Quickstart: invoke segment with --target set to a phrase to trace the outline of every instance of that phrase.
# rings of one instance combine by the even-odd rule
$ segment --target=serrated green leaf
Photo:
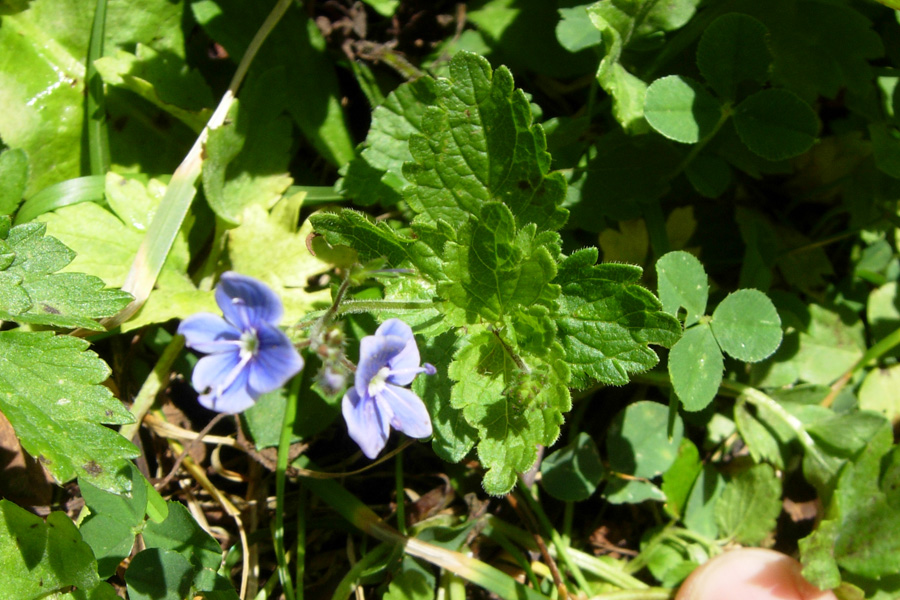
[[[704,409],[715,398],[722,380],[724,362],[721,351],[709,325],[704,322],[686,330],[681,338],[672,348],[669,354],[668,369],[673,388],[686,411],[696,411]]]
[[[503,66],[492,72],[487,59],[462,51],[450,62],[450,79],[438,79],[436,105],[427,110],[422,121],[423,134],[410,135],[409,149],[415,161],[404,165],[403,174],[413,185],[406,188],[405,199],[420,218],[435,223],[441,219],[454,227],[462,226],[471,214],[477,215],[484,203],[500,200],[511,210],[518,228],[533,222],[540,231],[558,229],[567,220],[568,211],[560,207],[566,188],[565,179],[558,173],[549,173],[550,157],[546,150],[546,140],[541,126],[533,124],[530,105],[521,90],[515,90],[510,71]]]
[[[343,195],[353,198],[356,203],[363,206],[378,203],[384,206],[392,205],[401,199],[401,192],[409,183],[402,173],[403,164],[413,160],[409,147],[409,139],[414,134],[422,134],[422,121],[427,108],[436,102],[436,83],[431,77],[422,77],[413,81],[402,84],[389,94],[383,103],[374,109],[370,128],[360,153],[347,166],[342,179],[335,185]]]
[[[766,40],[768,35],[767,27],[755,18],[739,13],[730,13],[717,18],[704,32],[697,49],[697,64],[706,81],[724,99],[734,99],[739,84],[745,81],[753,81],[761,84],[766,81],[772,59]]]
[[[14,150],[5,150],[0,153],[0,215],[9,215],[13,214],[24,196],[28,180],[29,171],[28,166],[28,157],[24,151],[18,149]]]
[[[132,416],[101,383],[109,376],[109,369],[94,353],[86,351],[88,342],[68,336],[56,336],[49,332],[27,332],[13,330],[0,333],[0,409],[13,425],[24,448],[42,463],[60,484],[77,477],[107,491],[128,492],[130,488],[128,459],[138,455],[137,449],[129,442],[102,424],[122,424],[132,422]]]
[[[800,155],[811,148],[819,131],[818,117],[811,107],[798,96],[788,90],[775,88],[757,92],[740,103],[735,109],[733,120],[737,132],[741,139],[753,152],[766,159],[775,161]]]
[[[550,283],[556,273],[556,264],[546,246],[540,243],[533,225],[517,231],[513,214],[507,206],[498,202],[484,204],[477,218],[473,216],[460,232],[456,242],[448,242],[445,248],[446,271],[449,281],[438,284],[438,293],[464,312],[453,317],[458,325],[484,320],[499,323],[518,307],[538,304],[552,308],[559,293],[559,287]]]
[[[558,436],[564,413],[572,407],[567,384],[568,374],[563,365],[558,347],[546,361],[527,354],[519,357],[524,363],[520,365],[497,335],[483,331],[469,334],[463,341],[448,370],[449,377],[457,382],[452,389],[450,403],[453,408],[461,410],[466,421],[478,431],[478,456],[487,471],[483,483],[488,494],[499,495],[506,493],[515,485],[517,473],[527,471],[537,459],[537,445],[550,446]]]
[[[626,407],[614,417],[607,432],[606,446],[609,459],[609,468],[614,472],[637,478],[646,479],[654,478],[667,470],[676,459],[684,431],[684,426],[680,417],[676,415],[670,437],[668,408],[664,405],[649,401],[640,401]]]
[[[193,577],[193,570],[188,560],[176,552],[154,548],[149,548],[140,552],[133,558],[125,575],[129,599],[134,600],[181,600],[188,597]]]
[[[739,401],[735,408],[734,416],[736,427],[755,462],[767,462],[779,469],[785,469],[784,455],[778,437],[769,427],[769,423],[757,417],[752,410],[750,404],[744,401]]]
[[[674,75],[657,79],[647,88],[644,106],[644,116],[654,129],[667,138],[683,143],[694,144],[712,134],[722,116],[722,108],[719,102],[698,82],[686,77]]]
[[[734,358],[748,362],[758,362],[766,358],[776,351],[782,340],[781,318],[771,301],[763,292],[752,289],[744,289],[729,294],[717,307],[713,314],[710,325],[717,341],[723,351]]]
[[[432,420],[434,435],[432,446],[435,452],[444,460],[451,462],[460,462],[474,446],[478,438],[478,431],[465,420],[461,409],[453,407],[450,400],[453,384],[445,365],[450,365],[459,346],[459,337],[454,333],[449,332],[427,339],[419,349],[423,361],[436,365],[437,373],[429,377],[418,377],[414,380],[412,388],[425,403]]]
[[[312,215],[310,221],[316,230],[324,235],[329,244],[348,246],[356,250],[363,262],[381,258],[386,259],[388,266],[395,268],[414,267],[434,282],[444,277],[442,261],[431,247],[397,231],[384,221],[374,222],[364,214],[344,208],[338,213],[323,212]]]
[[[759,544],[775,527],[775,521],[781,510],[781,483],[770,466],[765,464],[758,464],[743,472],[727,483],[716,504],[715,513],[720,535],[742,544],[753,545]]]
[[[615,385],[625,385],[629,380],[629,374],[642,372],[657,365],[658,357],[648,344],[670,346],[676,342],[682,329],[677,319],[663,312],[661,304],[650,292],[638,284],[642,272],[639,267],[617,264],[595,264],[598,252],[594,247],[574,252],[560,264],[555,283],[561,286],[560,307],[557,319],[558,339],[565,351],[565,359],[572,371],[572,386],[585,387],[597,381]]]
[[[67,591],[73,586],[84,591],[89,591],[100,585],[95,561],[89,546],[83,542],[80,533],[68,516],[61,512],[51,512],[45,521],[3,498],[0,502],[0,563],[3,567],[0,571],[0,600],[36,600]]]
[[[587,499],[594,493],[605,472],[596,445],[591,437],[581,432],[572,443],[555,451],[541,461],[541,480],[543,486],[551,496],[564,501],[578,501]]]
[[[210,206],[217,216],[231,223],[239,223],[244,209],[255,205],[269,209],[277,202],[293,181],[286,171],[290,160],[291,132],[287,116],[282,113],[287,103],[286,90],[277,83],[285,79],[284,69],[274,68],[247,82],[243,87],[240,101],[234,102],[224,125],[210,132],[205,148],[207,157],[203,164],[203,188]]]
[[[45,235],[46,225],[39,223],[30,223],[13,227],[5,237],[4,255],[14,254],[14,258],[6,267],[0,280],[0,319],[70,328],[80,327],[95,330],[104,330],[94,319],[113,315],[127,305],[131,298],[130,294],[117,290],[105,289],[105,283],[97,277],[80,273],[55,273],[73,260],[75,254],[57,239]]]
[[[705,313],[708,296],[709,287],[706,273],[701,263],[695,256],[683,251],[675,251],[666,254],[657,261],[656,266],[659,298],[665,311],[674,316],[678,316],[678,310],[682,307],[686,309],[685,327],[689,327],[698,321]]]

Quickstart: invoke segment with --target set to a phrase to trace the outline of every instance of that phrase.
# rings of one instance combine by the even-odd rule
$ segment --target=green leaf
[[[431,77],[422,77],[413,81],[402,84],[389,94],[383,103],[374,109],[368,134],[360,152],[347,166],[344,176],[335,186],[344,195],[353,198],[356,203],[363,206],[378,203],[384,206],[392,205],[401,199],[401,192],[409,183],[402,173],[403,164],[414,160],[408,146],[411,135],[423,133],[423,118],[428,107],[436,104],[436,83]]]
[[[78,253],[66,270],[79,271],[98,276],[110,286],[122,286],[148,226],[165,191],[165,186],[153,178],[146,184],[111,173],[106,177],[106,194],[111,212],[91,202],[65,207],[41,217],[49,231]],[[190,220],[178,235],[162,269],[157,285],[147,302],[132,320],[123,325],[123,331],[147,324],[185,317],[196,312],[216,312],[215,303],[211,292],[198,291],[186,272],[191,258],[186,240],[192,224]]]
[[[188,560],[176,552],[155,548],[149,548],[140,552],[133,558],[125,575],[129,599],[134,600],[182,600],[188,597],[194,572]]]
[[[486,331],[474,333],[464,338],[448,370],[449,377],[457,382],[452,389],[450,402],[453,408],[461,410],[465,419],[479,433],[478,457],[487,470],[483,483],[485,490],[492,495],[503,495],[515,485],[517,473],[529,470],[537,459],[537,445],[549,446],[557,439],[564,414],[572,407],[567,384],[568,374],[561,359],[561,352],[557,346],[546,360],[525,354],[516,358],[511,354],[508,346],[496,335]]]
[[[686,411],[696,411],[704,409],[715,397],[721,384],[724,367],[723,357],[709,324],[701,323],[686,330],[681,338],[672,348],[669,355],[668,369],[674,390]]]
[[[594,247],[575,252],[560,263],[555,283],[561,287],[560,306],[557,321],[559,330],[558,339],[565,351],[565,359],[572,371],[572,386],[586,387],[597,381],[615,385],[623,385],[629,382],[629,374],[642,372],[657,365],[658,357],[648,344],[670,346],[677,341],[681,328],[677,319],[663,312],[661,304],[649,291],[638,283],[642,272],[639,267],[617,264],[595,264],[598,252]]]
[[[718,530],[715,514],[717,503],[725,488],[724,479],[712,465],[707,464],[702,466],[699,474],[693,485],[685,507],[683,521],[690,530],[712,539],[716,537]]]
[[[885,367],[872,369],[866,376],[861,385],[858,394],[859,408],[863,410],[878,412],[892,422],[900,421],[900,365],[894,364]]]
[[[441,335],[425,339],[424,344],[420,345],[420,352],[423,361],[436,365],[437,373],[433,376],[415,378],[412,388],[424,401],[432,420],[434,435],[432,446],[435,452],[444,460],[451,462],[460,462],[474,446],[478,438],[478,431],[466,421],[461,409],[453,407],[450,400],[452,392],[453,382],[450,378],[448,369],[443,365],[450,365],[459,347],[460,338],[454,332],[447,332]]]
[[[92,0],[74,0],[63,4],[31,3],[28,10],[3,17],[0,44],[4,51],[0,59],[0,89],[5,90],[0,100],[0,136],[9,147],[23,149],[29,157],[31,170],[25,197],[29,197],[49,185],[81,175],[85,68],[88,41],[96,2]],[[127,2],[110,2],[107,12],[105,50],[111,55],[120,45],[132,48],[138,43],[146,44],[161,52],[184,56],[184,40],[181,23],[183,4],[160,0],[146,0],[139,11]],[[109,97],[110,121],[119,122],[120,128],[110,128],[113,156],[131,169],[156,165],[155,173],[175,166],[161,167],[161,163],[170,163],[173,150],[184,146],[172,143],[178,133],[162,129],[153,119],[156,115],[136,114],[130,102],[126,113],[121,98]]]
[[[362,0],[367,4],[373,8],[376,12],[385,17],[390,17],[394,15],[397,9],[400,4],[400,0]]]
[[[592,22],[586,6],[582,5],[569,8],[559,8],[560,19],[556,26],[556,36],[561,45],[570,52],[575,53],[587,48],[598,46],[602,41],[600,32]]]
[[[283,69],[282,77],[268,80],[269,87],[261,93],[282,99],[283,103],[273,115],[255,114],[257,118],[277,120],[283,109],[287,110],[305,137],[322,157],[336,166],[347,164],[354,156],[352,136],[349,132],[341,104],[342,97],[334,63],[326,51],[325,39],[315,23],[299,7],[290,6],[260,49],[253,63],[253,69],[261,74],[273,69]],[[238,59],[244,55],[255,33],[267,17],[271,6],[261,3],[248,3],[237,0],[199,0],[190,4],[190,8],[198,22],[212,38],[224,47],[230,56]],[[269,160],[262,154],[253,158],[260,161]]]
[[[686,309],[685,327],[689,327],[698,321],[705,313],[708,296],[709,287],[706,273],[701,263],[695,256],[683,251],[675,251],[666,254],[657,261],[656,266],[659,298],[665,312],[677,317],[678,311],[682,307]]]
[[[780,345],[782,337],[781,320],[773,304],[764,293],[753,289],[745,289],[731,293],[719,304],[713,314],[710,325],[717,341],[724,352],[737,359],[747,362],[759,362],[774,353]]]
[[[900,178],[900,133],[897,128],[884,123],[872,123],[868,125],[869,136],[871,140],[875,163],[881,171],[894,178]]]
[[[734,125],[742,141],[755,153],[764,158],[774,161],[798,156],[811,148],[819,131],[819,123],[817,115],[808,104],[795,94],[785,89],[768,89],[756,93],[746,99],[735,108],[734,117]]]
[[[644,108],[645,118],[654,129],[665,137],[683,143],[694,144],[712,134],[722,116],[722,108],[718,101],[698,82],[686,77],[673,75],[658,79],[649,86],[646,92]]]
[[[747,15],[738,13],[729,13],[718,18],[705,29],[697,49],[697,64],[702,74],[709,84],[723,99],[734,99],[739,85],[745,81],[751,81],[761,84],[767,80],[772,59],[767,43],[768,31],[765,25],[756,19]]]
[[[428,579],[424,573],[417,570],[405,569],[398,574],[393,578],[384,595],[382,600],[432,600],[435,596],[433,585],[429,585]]]
[[[235,101],[223,126],[210,132],[205,148],[207,157],[203,164],[203,186],[209,205],[217,216],[231,223],[240,223],[243,210],[250,206],[273,207],[293,181],[286,171],[290,160],[291,132],[288,118],[282,112],[287,102],[284,88],[278,85],[285,77],[284,69],[274,68],[247,82],[242,89],[240,101]]]
[[[792,356],[785,358],[795,365],[800,379],[807,382],[829,385],[857,362],[862,357],[865,347],[863,326],[857,315],[850,315],[842,311],[833,310],[817,304],[808,304],[809,325],[799,333],[799,348]]]
[[[610,480],[603,492],[605,499],[612,504],[638,504],[650,500],[661,502],[666,500],[665,496],[661,490],[654,484],[648,481],[616,478]]]
[[[80,273],[55,273],[73,261],[74,253],[57,239],[45,235],[46,225],[39,223],[29,223],[11,228],[2,238],[3,257],[0,266],[5,265],[0,274],[0,319],[70,328],[80,327],[100,331],[104,328],[92,319],[114,315],[131,301],[131,295],[118,290],[108,290],[100,278]]]
[[[697,447],[688,438],[683,438],[675,460],[663,475],[661,488],[666,498],[664,508],[669,515],[676,519],[680,519],[683,515],[693,486],[702,471],[702,465]]]
[[[560,288],[550,283],[556,274],[556,264],[547,247],[548,243],[558,243],[556,237],[536,235],[536,228],[532,225],[517,231],[513,214],[507,206],[498,202],[490,202],[483,206],[477,218],[473,217],[460,231],[456,242],[448,242],[445,248],[446,273],[450,281],[439,283],[438,293],[465,312],[452,317],[458,325],[486,320],[500,324],[516,307],[537,304],[553,308]]]
[[[184,60],[170,54],[162,54],[143,44],[137,44],[134,54],[120,50],[115,53],[98,59],[94,64],[106,84],[130,90],[181,121],[197,133],[201,131],[211,116],[214,103],[212,92],[198,71],[190,69]]]
[[[216,571],[220,566],[222,559],[222,551],[219,543],[200,526],[185,506],[177,502],[168,502],[168,515],[162,523],[147,522],[142,535],[146,547],[165,550],[180,554],[197,571],[205,569]]]
[[[18,150],[5,150],[0,153],[0,215],[10,215],[14,213],[22,200],[24,196],[29,175],[28,158],[25,151]]]
[[[781,483],[770,466],[765,464],[758,464],[743,472],[727,483],[723,492],[716,504],[715,513],[720,535],[742,544],[757,545],[775,528],[775,521],[781,510]]]
[[[97,572],[95,560],[89,546],[83,542],[80,533],[68,516],[61,512],[51,512],[45,521],[3,498],[0,502],[0,563],[3,567],[0,571],[0,600],[35,600],[66,592],[73,586],[81,591],[90,591],[101,585]]]
[[[566,182],[560,173],[549,173],[550,157],[546,150],[546,140],[541,126],[533,124],[529,102],[521,90],[516,90],[509,70],[502,66],[493,73],[487,59],[461,51],[450,62],[450,79],[438,79],[436,105],[427,110],[422,121],[423,133],[410,135],[409,149],[415,161],[404,165],[403,175],[414,184],[406,188],[405,199],[420,218],[432,223],[442,220],[454,227],[460,227],[471,214],[478,215],[484,203],[501,200],[511,210],[518,228],[533,222],[539,231],[559,229],[566,220],[568,212],[559,206],[565,196]]]
[[[328,243],[334,246],[342,245],[352,248],[358,252],[361,260],[365,262],[380,258],[385,258],[389,267],[396,268],[407,268],[414,267],[434,282],[443,278],[443,262],[429,245],[417,242],[416,238],[394,229],[385,221],[374,222],[364,214],[348,209],[343,209],[337,213],[323,212],[312,215],[309,219],[315,230],[323,234]],[[412,233],[416,233],[417,228],[413,227]]]
[[[282,321],[289,323],[300,321],[312,308],[315,302],[329,302],[329,291],[310,292],[306,290],[310,279],[331,269],[329,265],[311,254],[306,244],[307,237],[312,234],[312,225],[306,221],[298,230],[304,192],[295,196],[282,199],[270,212],[258,205],[247,207],[241,215],[241,225],[227,232],[227,250],[232,269],[243,274],[255,277],[267,284],[281,299],[285,310]],[[265,240],[269,248],[267,252],[259,252],[259,240]]]
[[[665,472],[676,460],[683,435],[684,427],[681,418],[676,416],[670,436],[668,408],[661,404],[649,401],[640,401],[626,407],[614,417],[607,432],[606,446],[609,459],[609,468],[616,473],[643,479],[653,478]]]
[[[765,461],[780,469],[785,469],[784,454],[777,433],[770,429],[770,421],[759,418],[751,409],[752,405],[744,401],[739,401],[735,407],[734,417],[736,426],[754,461],[759,462]],[[758,406],[756,410],[762,410]]]
[[[718,156],[706,154],[701,154],[689,163],[685,169],[685,174],[690,183],[699,194],[708,198],[718,198],[728,190],[732,182],[732,169],[724,159]]]
[[[586,500],[594,493],[605,472],[596,445],[591,437],[582,431],[572,443],[555,451],[543,459],[541,466],[541,480],[544,487],[551,496],[564,501],[575,501]]]
[[[128,492],[130,488],[130,468],[127,460],[138,455],[137,449],[129,442],[102,424],[121,424],[133,422],[132,416],[102,383],[109,376],[109,368],[94,353],[87,351],[88,343],[83,340],[67,336],[55,336],[50,332],[28,332],[13,330],[0,332],[0,373],[4,374],[0,382],[0,409],[12,424],[25,450],[41,462],[60,484],[77,477],[102,489],[114,492]]]

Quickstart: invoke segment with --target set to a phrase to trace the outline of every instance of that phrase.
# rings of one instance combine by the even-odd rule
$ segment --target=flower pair
[[[193,372],[192,385],[200,393],[199,400],[204,407],[220,412],[237,413],[247,409],[263,394],[280,388],[303,368],[303,360],[287,337],[277,326],[283,314],[282,302],[267,286],[255,279],[227,271],[221,278],[214,295],[224,317],[208,313],[196,314],[184,320],[177,331],[186,337],[186,346],[208,355],[199,360]],[[417,395],[406,388],[419,373],[434,374],[436,369],[430,364],[420,365],[420,356],[411,327],[397,319],[389,319],[378,328],[374,335],[363,338],[353,387],[343,397],[342,410],[351,437],[369,458],[377,456],[385,445],[392,427],[414,438],[424,438],[432,435],[432,425],[425,405]]]

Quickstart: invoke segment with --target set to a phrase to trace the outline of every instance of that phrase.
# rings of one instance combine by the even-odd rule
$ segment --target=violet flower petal
[[[226,352],[207,355],[200,359],[194,368],[192,376],[192,385],[199,393],[214,393],[230,379],[234,379],[237,375],[233,373],[240,364],[240,353],[236,346],[234,352]]]
[[[342,412],[348,428],[348,433],[368,458],[373,459],[379,454],[384,447],[388,439],[391,416],[383,410],[386,406],[381,406],[372,398],[361,398],[354,387],[347,391],[342,400]]]
[[[360,342],[360,357],[354,381],[358,391],[365,394],[370,382],[382,368],[387,366],[390,359],[402,351],[406,345],[406,340],[396,336],[366,336]]]
[[[227,322],[220,316],[209,313],[199,313],[188,317],[181,322],[178,328],[178,333],[184,336],[188,347],[206,354],[231,351],[240,338],[241,332]]]
[[[268,286],[253,278],[232,272],[227,272],[222,274],[215,293],[216,300],[227,321],[243,331],[256,327],[262,322],[277,324],[283,315],[283,306],[280,299]]]
[[[396,429],[413,438],[425,438],[432,435],[432,425],[430,417],[423,401],[411,390],[393,385],[387,384],[381,396],[390,406],[393,414],[390,424]]]
[[[224,389],[197,396],[200,404],[211,410],[228,413],[239,413],[251,407],[257,399],[250,394],[247,382],[248,376],[248,368],[242,368],[236,375],[234,380]]]
[[[248,385],[255,392],[260,394],[270,392],[280,388],[303,368],[303,361],[285,333],[270,324],[262,323],[257,331],[258,347],[257,353],[248,365],[249,374]]]

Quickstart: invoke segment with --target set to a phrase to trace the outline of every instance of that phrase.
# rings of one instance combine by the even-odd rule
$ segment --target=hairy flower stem
[[[341,303],[351,285],[351,275],[349,272],[342,282],[336,294],[332,304],[314,325],[309,337],[311,347],[317,347],[322,343],[321,338],[323,332],[337,314]]]
[[[402,301],[380,300],[347,300],[336,311],[336,315],[365,313],[383,311],[415,311],[434,307],[436,303],[432,301]]]

